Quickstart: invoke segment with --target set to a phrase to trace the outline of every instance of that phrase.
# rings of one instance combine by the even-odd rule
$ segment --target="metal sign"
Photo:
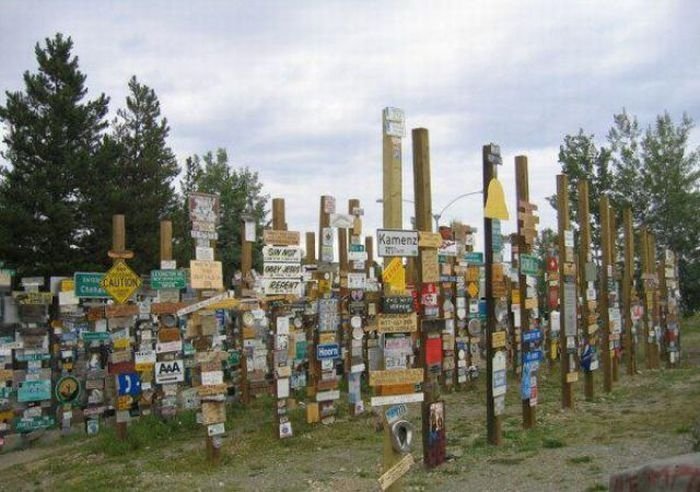
[[[186,278],[185,271],[181,270],[151,270],[151,288],[158,290],[167,289],[181,289],[186,288]]]
[[[326,359],[336,359],[340,357],[340,352],[339,345],[336,343],[332,344],[319,344],[317,347],[317,358],[321,360]]]
[[[219,216],[219,195],[200,193],[190,193],[188,199],[190,220],[195,221],[217,223]]]
[[[184,382],[184,367],[183,360],[179,359],[179,360],[156,362],[155,367],[156,384],[166,384],[180,382]]]
[[[136,292],[141,285],[141,281],[139,276],[129,268],[123,260],[117,260],[110,270],[106,273],[99,285],[118,303],[124,303]]]
[[[266,263],[282,263],[301,262],[302,254],[300,247],[288,246],[265,246],[263,249],[263,261]]]
[[[51,399],[51,380],[38,380],[36,381],[24,381],[19,388],[17,392],[17,398],[19,403],[49,400]]]
[[[83,298],[110,298],[109,294],[101,287],[101,283],[105,275],[104,273],[92,272],[76,272],[74,275],[74,285],[76,297]]]
[[[64,404],[69,404],[73,403],[79,399],[81,392],[81,384],[78,378],[72,375],[68,375],[58,379],[60,380],[56,383],[55,392],[55,396],[59,403]]]
[[[138,396],[141,392],[141,384],[139,376],[137,373],[125,373],[117,375],[117,391],[119,396]]]
[[[539,272],[539,260],[536,256],[530,255],[522,254],[519,256],[520,266],[520,270],[521,274],[526,275],[537,275]]]
[[[419,255],[419,238],[418,231],[385,229],[377,229],[377,253],[379,257],[414,257]]]

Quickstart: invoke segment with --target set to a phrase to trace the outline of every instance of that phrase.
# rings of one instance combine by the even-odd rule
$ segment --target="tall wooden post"
[[[560,309],[561,328],[560,332],[561,356],[562,409],[573,408],[573,396],[572,385],[575,380],[569,374],[577,374],[575,368],[571,367],[571,357],[570,353],[572,344],[575,351],[576,296],[575,279],[575,265],[573,255],[567,258],[567,240],[565,236],[570,235],[570,224],[568,186],[568,177],[560,173],[557,177],[557,200],[559,257]],[[573,289],[569,288],[573,282]],[[573,330],[570,324],[574,323]]]
[[[369,276],[374,267],[374,258],[373,254],[374,250],[373,243],[373,236],[365,236],[365,250],[367,253],[366,271]]]
[[[610,207],[608,216],[609,216],[610,259],[609,264],[611,267],[611,279],[615,281],[610,283],[610,285],[620,286],[618,280],[619,278],[617,264],[617,226],[614,208]],[[620,334],[615,335],[609,332],[611,340],[611,358],[612,382],[619,382],[619,362],[618,351],[613,348],[620,346]],[[621,300],[616,297],[614,306],[609,303],[609,308],[619,308]],[[615,292],[616,296],[619,295],[619,288]]]
[[[278,230],[282,231],[287,230],[285,212],[285,202],[283,198],[273,198],[272,203],[272,226],[273,230]]]
[[[651,339],[653,332],[652,312],[653,306],[653,293],[650,287],[650,280],[648,276],[650,272],[649,237],[647,226],[642,226],[639,236],[641,261],[642,265],[643,303],[644,308],[643,313],[644,324],[643,334],[645,342],[645,353],[646,369],[652,369],[652,344]]]
[[[305,232],[305,264],[310,265],[316,264],[315,243],[315,232]]]
[[[649,257],[649,273],[652,285],[652,327],[655,337],[652,346],[652,366],[655,370],[660,368],[660,342],[656,328],[659,324],[660,319],[659,312],[659,281],[656,268],[657,258],[656,240],[654,233],[648,233],[649,243],[648,251]]]
[[[604,380],[604,391],[609,393],[612,389],[613,378],[612,375],[612,357],[610,333],[609,300],[609,293],[608,282],[612,268],[610,261],[611,255],[610,220],[610,213],[609,200],[607,196],[602,196],[600,201],[601,239],[602,252],[601,267],[600,305],[602,325],[602,349]]]
[[[401,132],[391,131],[391,125],[400,121],[400,125],[403,126],[403,112],[394,108],[384,108],[382,116],[383,154],[383,227],[388,228],[402,228],[402,157]]]
[[[630,208],[625,208],[623,212],[624,236],[624,270],[622,278],[622,309],[624,350],[626,359],[627,374],[632,376],[636,374],[636,347],[632,333],[633,323],[631,314],[632,300],[632,289],[634,278],[634,238],[632,220],[632,212]]]
[[[518,210],[517,230],[518,244],[518,251],[520,314],[521,325],[520,330],[520,351],[522,372],[521,377],[530,377],[525,374],[526,362],[524,358],[527,347],[524,335],[526,331],[530,331],[530,310],[527,301],[527,276],[522,270],[521,255],[531,253],[532,247],[525,238],[525,223],[520,218],[520,211],[523,203],[529,203],[529,181],[527,156],[515,156],[516,200],[516,210]],[[524,399],[521,394],[523,427],[527,429],[536,426],[536,407],[531,404],[530,398]]]
[[[325,195],[320,197],[319,222],[319,234],[318,249],[318,253],[317,257],[319,262],[323,259],[323,236],[324,228],[329,227],[330,223],[330,213],[326,211],[325,205],[330,201],[333,200],[333,197]]]
[[[126,251],[125,216],[120,214],[112,216],[112,247],[111,252],[122,253]],[[127,439],[127,422],[116,422],[116,434],[118,439],[123,441]],[[118,253],[113,259],[113,264],[120,260]]]
[[[495,305],[493,283],[494,252],[493,247],[493,220],[484,215],[484,252],[485,274],[485,294],[487,316],[486,337],[486,347],[487,369],[486,379],[487,399],[487,439],[490,444],[497,445],[502,444],[502,416],[496,414],[493,387],[493,359],[495,352],[493,348],[492,337],[495,327]],[[486,145],[482,147],[483,177],[483,195],[484,207],[486,207],[488,196],[487,190],[491,181],[496,175],[495,165],[490,158],[492,145]]]
[[[591,243],[589,196],[589,188],[587,180],[580,180],[578,183],[579,217],[579,294],[582,300],[581,305],[581,332],[585,342],[593,349],[598,345],[596,341],[598,334],[596,311],[590,308],[596,304],[598,300],[588,299],[589,285],[595,285],[595,279],[587,278],[586,265],[591,264],[593,260],[590,247]],[[595,396],[594,371],[584,369],[584,396],[587,401],[591,401]],[[590,332],[592,326],[596,326],[596,331]]]

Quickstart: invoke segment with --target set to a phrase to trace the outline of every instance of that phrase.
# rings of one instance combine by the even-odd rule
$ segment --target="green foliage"
[[[17,267],[19,275],[30,273],[35,275],[70,274],[83,268],[86,262],[85,243],[90,233],[86,222],[85,196],[89,191],[85,173],[100,152],[109,99],[103,94],[92,100],[86,100],[85,75],[78,69],[78,59],[71,54],[73,41],[57,33],[52,39],[46,38],[44,48],[37,43],[35,50],[38,67],[37,73],[24,72],[25,91],[6,92],[6,106],[0,106],[0,119],[7,129],[3,140],[7,150],[2,155],[12,166],[2,171],[0,190],[0,255],[8,264]]]
[[[189,223],[187,217],[187,198],[192,191],[217,194],[220,198],[220,212],[217,244],[217,258],[223,262],[223,270],[225,282],[232,278],[234,272],[240,269],[241,241],[241,222],[243,214],[251,214],[257,223],[257,234],[258,240],[253,249],[253,265],[257,270],[261,270],[262,262],[261,254],[263,222],[267,213],[266,207],[269,197],[262,193],[262,185],[256,172],[251,171],[248,167],[234,168],[229,164],[227,151],[220,147],[215,154],[210,151],[201,156],[195,155],[186,160],[186,173],[182,188],[180,216],[177,222],[178,235],[176,252],[181,263],[186,264],[189,260],[193,246],[192,241],[189,237]]]
[[[656,121],[643,132],[636,118],[624,111],[613,116],[613,124],[607,135],[607,146],[596,147],[593,135],[587,135],[581,129],[577,135],[567,135],[560,149],[559,159],[564,173],[569,174],[571,207],[574,220],[578,220],[578,195],[576,185],[582,178],[589,181],[593,249],[600,249],[599,200],[604,194],[610,198],[620,225],[622,209],[631,207],[635,227],[645,225],[656,235],[657,254],[662,255],[665,248],[672,249],[679,257],[680,282],[685,310],[692,312],[700,306],[700,254],[696,246],[700,237],[700,215],[696,213],[700,206],[700,154],[697,149],[688,149],[688,137],[694,125],[692,119],[685,114],[677,125],[667,113],[657,116]]]

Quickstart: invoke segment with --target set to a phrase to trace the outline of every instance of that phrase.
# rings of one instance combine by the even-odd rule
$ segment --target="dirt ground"
[[[683,337],[685,354],[680,369],[644,370],[643,353],[639,360],[640,374],[628,376],[623,368],[611,394],[602,391],[602,372],[595,373],[596,396],[592,402],[584,402],[582,382],[575,384],[575,409],[562,411],[558,371],[541,370],[536,428],[523,431],[520,402],[515,391],[510,390],[503,424],[504,444],[496,448],[486,444],[484,380],[464,392],[445,394],[449,462],[429,471],[422,466],[420,442],[413,451],[417,463],[402,480],[403,490],[555,491],[580,491],[607,490],[609,474],[652,460],[692,452],[692,426],[700,417],[700,330],[692,324]],[[295,436],[282,442],[275,438],[272,425],[272,400],[260,399],[247,410],[235,406],[229,409],[226,435],[218,467],[206,463],[203,430],[189,415],[167,425],[150,420],[131,424],[127,443],[117,442],[111,430],[90,439],[78,432],[70,436],[43,436],[26,450],[0,453],[0,490],[149,490],[166,487],[170,490],[304,490],[333,491],[378,490],[377,479],[381,473],[382,434],[375,431],[372,415],[351,418],[342,412],[337,422],[330,426],[305,424],[303,407],[291,413]],[[419,406],[411,406],[411,419],[418,425]]]

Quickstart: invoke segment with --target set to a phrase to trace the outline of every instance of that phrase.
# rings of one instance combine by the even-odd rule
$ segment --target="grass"
[[[584,456],[572,457],[567,460],[568,463],[575,464],[579,464],[590,463],[594,460],[591,456],[585,455]]]

